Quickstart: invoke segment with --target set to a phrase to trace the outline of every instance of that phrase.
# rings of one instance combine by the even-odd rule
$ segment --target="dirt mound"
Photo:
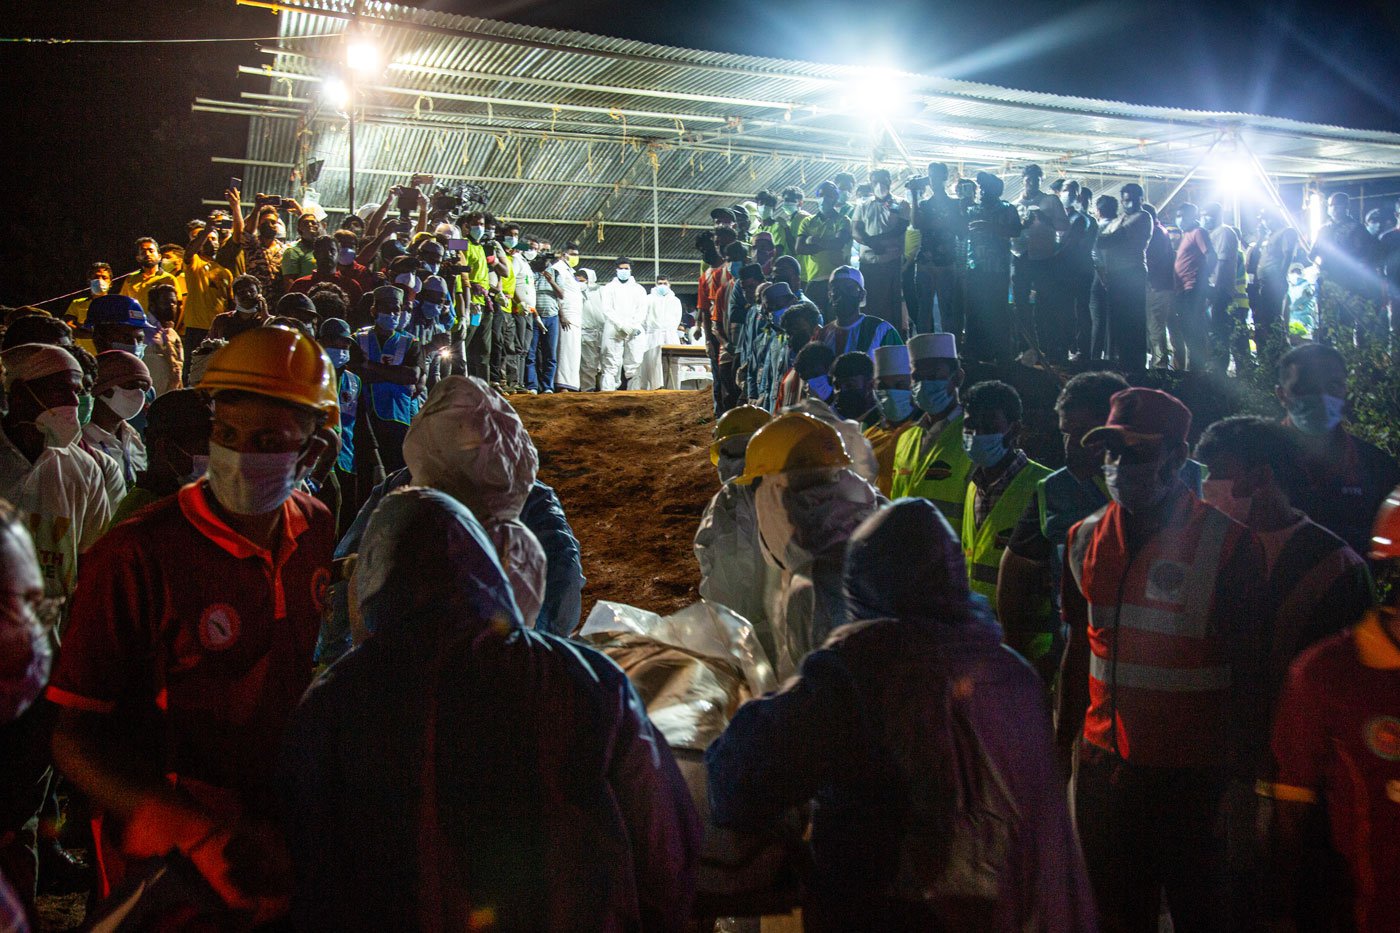
[[[613,600],[669,614],[698,599],[699,571],[692,552],[693,537],[706,504],[718,488],[718,480],[708,455],[713,418],[709,391],[650,391],[646,392],[574,393],[509,398],[530,432],[540,455],[539,479],[557,491],[581,545],[586,586],[583,593],[585,617],[597,599]]]

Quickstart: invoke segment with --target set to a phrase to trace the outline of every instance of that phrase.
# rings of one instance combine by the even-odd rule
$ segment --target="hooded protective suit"
[[[755,501],[759,543],[765,560],[780,572],[779,586],[771,594],[767,612],[774,643],[773,665],[780,681],[797,672],[804,657],[824,643],[832,631],[848,621],[841,581],[847,540],[860,524],[883,500],[871,484],[847,469],[820,469],[779,473],[763,477],[755,487]]]
[[[655,289],[649,294],[642,338],[643,347],[638,378],[638,389],[665,389],[665,376],[662,364],[662,346],[669,342],[674,342],[682,320],[682,307],[679,298],[669,291],[663,296]]]
[[[810,930],[911,929],[1093,931],[1096,927],[1092,898],[1052,756],[1050,721],[1040,681],[1030,667],[1002,643],[999,626],[970,595],[960,545],[942,516],[926,499],[901,499],[876,513],[851,536],[845,572],[845,589],[853,622],[803,662],[801,675],[778,693],[743,706],[706,755],[714,820],[721,825],[752,829],[790,806],[818,800],[811,832],[817,871],[804,917]]]
[[[781,572],[765,559],[759,539],[754,487],[729,481],[743,472],[744,460],[731,461],[722,454],[719,466],[722,487],[706,506],[692,547],[701,572],[699,591],[703,599],[723,605],[749,620],[769,659],[774,658],[776,646],[768,612],[781,587]]]
[[[601,389],[605,391],[617,390],[624,375],[631,389],[638,388],[637,377],[642,355],[645,348],[645,326],[648,298],[645,288],[633,278],[625,282],[615,278],[601,288],[601,308],[606,321],[602,343]]]
[[[587,281],[581,291],[581,317],[579,387],[580,391],[589,391],[599,388],[602,368],[602,353],[603,339],[606,322],[602,306],[601,285],[597,282],[596,273],[593,269],[583,268]]]
[[[557,366],[555,384],[557,389],[578,390],[580,385],[581,339],[583,288],[574,278],[574,270],[561,260],[554,265],[554,275],[564,294],[559,306],[559,318],[560,330],[557,348]]]
[[[693,895],[699,831],[695,810],[670,752],[648,721],[636,692],[613,663],[591,649],[524,629],[511,590],[484,529],[460,503],[436,490],[409,488],[387,495],[368,525],[355,580],[368,639],[325,672],[309,689],[288,731],[279,783],[286,788],[285,825],[298,877],[292,925],[305,930],[462,930],[480,927],[485,915],[492,930],[681,930]]]
[[[535,480],[539,456],[514,408],[483,381],[472,377],[448,376],[436,385],[408,430],[403,445],[404,462],[417,483],[447,492],[478,516],[492,541],[511,581],[524,620],[535,620],[544,599],[546,560],[542,545],[518,519]]]

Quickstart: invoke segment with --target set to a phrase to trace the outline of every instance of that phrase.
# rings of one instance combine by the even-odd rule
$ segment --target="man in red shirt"
[[[296,279],[290,284],[289,291],[309,294],[315,285],[326,282],[338,285],[348,294],[351,308],[358,304],[363,289],[355,273],[355,265],[342,265],[338,263],[337,254],[338,248],[335,240],[329,236],[321,236],[316,239],[312,248],[316,266],[315,270],[310,274]]]
[[[183,853],[230,905],[264,918],[277,914],[290,888],[281,845],[268,826],[273,766],[284,726],[312,675],[313,655],[330,575],[334,523],[325,506],[294,488],[319,460],[326,443],[318,429],[338,419],[335,370],[321,347],[296,331],[272,326],[242,333],[213,356],[201,385],[214,399],[207,475],[108,533],[88,554],[80,572],[60,661],[47,694],[60,708],[53,739],[53,759],[66,776],[94,801],[102,895],[124,875],[124,860]]]
[[[1356,626],[1321,642],[1299,656],[1290,669],[1273,725],[1272,749],[1277,769],[1272,783],[1261,783],[1260,792],[1274,799],[1275,895],[1266,901],[1297,928],[1354,929],[1362,933],[1400,930],[1400,727],[1400,612],[1393,589],[1388,605],[1369,611]],[[1390,561],[1400,558],[1400,491],[1397,487],[1382,506],[1372,538],[1371,559]],[[1346,862],[1346,882],[1332,886],[1346,893],[1318,892],[1319,882],[1327,888],[1326,873],[1315,869],[1326,860],[1327,843]],[[1325,805],[1328,842],[1321,839],[1323,824],[1315,810]]]
[[[1177,368],[1201,371],[1208,367],[1210,351],[1206,308],[1209,290],[1208,278],[1216,265],[1216,255],[1209,236],[1201,226],[1197,207],[1188,201],[1177,208],[1176,223],[1183,235],[1175,259],[1176,297],[1173,329],[1182,335],[1186,359],[1175,361]]]

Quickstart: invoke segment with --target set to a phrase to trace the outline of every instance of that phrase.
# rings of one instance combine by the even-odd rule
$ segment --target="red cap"
[[[1106,424],[1092,430],[1085,435],[1080,443],[1103,442],[1111,434],[1128,444],[1159,441],[1172,446],[1185,442],[1191,423],[1191,412],[1182,402],[1167,392],[1145,388],[1129,388],[1114,394],[1111,399],[1110,413]]]

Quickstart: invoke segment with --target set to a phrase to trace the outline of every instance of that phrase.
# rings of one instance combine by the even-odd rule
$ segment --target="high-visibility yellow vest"
[[[961,539],[972,591],[986,597],[994,612],[996,608],[996,587],[1001,559],[1015,527],[1034,495],[1039,482],[1051,473],[1049,469],[1033,461],[1029,461],[1016,475],[980,527],[976,525],[974,507],[977,486],[970,482],[966,488]]]
[[[919,425],[902,433],[897,442],[890,498],[919,497],[928,499],[942,512],[956,534],[961,534],[966,493],[973,467],[962,444],[964,414],[960,413],[949,421],[925,453],[923,442],[927,430]]]

